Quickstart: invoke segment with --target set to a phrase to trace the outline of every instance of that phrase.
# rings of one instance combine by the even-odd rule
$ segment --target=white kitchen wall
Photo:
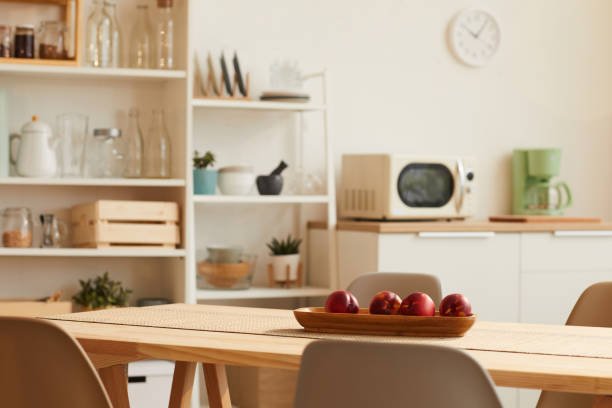
[[[331,75],[331,114],[338,173],[341,153],[391,151],[419,154],[450,154],[473,155],[478,159],[479,203],[478,217],[510,210],[510,153],[516,147],[557,146],[563,148],[562,176],[575,191],[575,206],[567,213],[611,217],[612,213],[611,152],[612,144],[612,3],[608,0],[543,0],[533,1],[501,0],[308,0],[201,0],[193,10],[199,20],[195,45],[199,52],[236,49],[252,74],[253,90],[257,93],[267,86],[269,64],[280,57],[298,59],[305,71],[327,67]],[[449,52],[445,37],[448,23],[457,12],[466,7],[483,7],[499,19],[502,33],[501,49],[488,66],[481,69],[467,68],[456,61]],[[272,133],[287,131],[287,122],[269,116],[262,125]],[[238,128],[254,118],[238,115],[231,120]],[[230,140],[216,139],[216,147],[222,151],[229,151]]]

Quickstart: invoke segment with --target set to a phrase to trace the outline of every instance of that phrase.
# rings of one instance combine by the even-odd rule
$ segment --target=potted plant
[[[298,274],[300,258],[299,253],[299,248],[302,241],[301,239],[295,239],[289,234],[286,239],[280,241],[276,238],[273,238],[267,245],[270,251],[272,275],[275,282],[281,282],[285,283],[290,282],[294,282],[298,280]]]
[[[102,276],[98,276],[94,279],[83,280],[79,280],[81,289],[73,298],[74,302],[82,307],[86,310],[94,310],[127,306],[129,296],[133,291],[125,289],[119,281],[111,280],[107,271]]]
[[[196,149],[194,153],[193,162],[193,168],[194,194],[214,195],[216,191],[217,181],[217,170],[208,167],[213,167],[215,162],[215,156],[212,152],[208,151],[201,157]]]

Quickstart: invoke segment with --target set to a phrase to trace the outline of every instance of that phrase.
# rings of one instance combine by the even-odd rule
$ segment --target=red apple
[[[357,300],[354,295],[350,292],[342,290],[333,292],[329,295],[326,301],[325,306],[325,311],[329,313],[359,313],[359,305]]]
[[[404,298],[399,309],[399,313],[403,315],[418,316],[435,316],[435,304],[429,295],[425,293],[421,292],[415,292]]]
[[[372,299],[370,304],[369,311],[372,314],[381,314],[388,315],[397,314],[399,310],[401,303],[401,299],[396,293],[388,291],[381,291],[376,294]]]
[[[460,294],[450,294],[444,298],[441,302],[439,308],[440,316],[462,317],[471,316],[472,314],[471,305],[468,299],[464,295]]]

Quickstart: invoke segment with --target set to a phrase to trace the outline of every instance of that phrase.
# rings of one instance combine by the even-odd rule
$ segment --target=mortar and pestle
[[[260,195],[278,195],[281,193],[283,186],[283,178],[281,174],[288,166],[284,161],[281,161],[279,165],[268,175],[259,175],[256,180],[257,189]]]

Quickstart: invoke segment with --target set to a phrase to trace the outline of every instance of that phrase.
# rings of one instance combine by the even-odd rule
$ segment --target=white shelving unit
[[[325,288],[308,287],[294,288],[286,288],[253,287],[247,290],[198,290],[195,297],[199,300],[213,301],[211,300],[234,300],[257,299],[303,298],[322,297],[328,296],[331,292],[331,289]]]
[[[297,112],[320,111],[324,111],[327,107],[324,105],[319,105],[308,103],[271,102],[267,101],[244,101],[238,100],[234,101],[230,100],[204,99],[199,98],[192,101],[193,107],[216,109],[254,110],[277,111],[292,111]]]
[[[0,178],[0,185],[29,186],[99,186],[132,187],[185,187],[185,179],[129,179],[107,178],[35,178],[13,177]]]
[[[245,196],[204,195],[193,195],[193,202],[196,204],[228,204],[232,203],[239,204],[327,204],[330,198],[326,195],[289,195],[267,196],[257,196],[253,195]]]
[[[104,249],[56,248],[0,248],[0,257],[59,257],[68,258],[72,257],[89,258],[105,258],[109,257],[126,258],[177,258],[184,257],[187,252],[183,249],[161,249],[129,248]]]
[[[106,79],[127,80],[132,81],[136,80],[159,81],[164,82],[170,80],[178,80],[186,78],[186,71],[182,70],[166,70],[144,69],[118,68],[103,68],[60,66],[29,65],[25,64],[12,64],[0,63],[0,75],[5,75],[33,77],[39,78],[43,77],[47,78],[86,79]]]

